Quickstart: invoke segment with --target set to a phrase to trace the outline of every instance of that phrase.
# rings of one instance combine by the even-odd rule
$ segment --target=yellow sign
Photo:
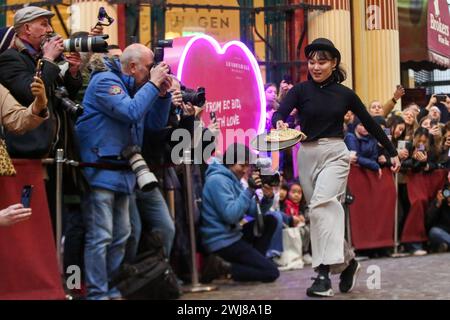
[[[210,35],[220,42],[235,40],[239,40],[240,36],[239,10],[214,10],[186,8],[187,9],[177,8],[173,8],[166,11],[166,37],[170,36],[171,38],[201,33]],[[174,4],[220,5],[229,6],[237,6],[237,1],[233,0],[220,0],[213,3],[209,0],[171,0],[167,3]]]

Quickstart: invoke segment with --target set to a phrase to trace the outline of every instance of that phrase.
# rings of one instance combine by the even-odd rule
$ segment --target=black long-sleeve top
[[[344,115],[350,110],[358,117],[369,133],[377,139],[386,149],[392,157],[397,156],[397,151],[380,126],[374,121],[357,95],[350,89],[341,84],[328,80],[321,84],[310,80],[298,84],[293,87],[282,102],[278,111],[273,114],[272,121],[272,125],[276,128],[276,122],[280,120],[285,120],[294,108],[297,108],[300,121],[301,129],[307,136],[306,141],[315,141],[321,138],[328,138],[333,137],[344,138],[343,123]]]

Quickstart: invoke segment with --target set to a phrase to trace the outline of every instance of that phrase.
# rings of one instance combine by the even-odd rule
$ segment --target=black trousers
[[[254,281],[271,282],[276,280],[279,276],[279,272],[277,267],[272,261],[265,257],[265,253],[269,247],[271,240],[277,224],[276,219],[272,216],[264,216],[264,232],[260,238],[253,235],[253,229],[254,221],[245,224],[243,228],[243,238],[229,246],[219,250],[215,253],[225,260],[231,263],[231,270],[232,278],[237,281]]]

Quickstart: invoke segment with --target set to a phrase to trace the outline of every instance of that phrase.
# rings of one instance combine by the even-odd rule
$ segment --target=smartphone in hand
[[[215,112],[210,112],[210,118],[212,123],[216,123],[217,120]]]
[[[435,97],[436,98],[438,103],[442,103],[446,101],[447,96],[444,94],[436,94]]]
[[[32,193],[33,189],[33,185],[25,185],[22,190],[21,198],[21,202],[24,208],[29,208],[30,206]]]
[[[37,63],[35,72],[35,76],[41,78],[42,74],[42,70],[43,64],[44,63],[42,59],[39,59]]]

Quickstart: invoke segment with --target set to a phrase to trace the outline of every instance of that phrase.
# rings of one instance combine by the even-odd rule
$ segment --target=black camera
[[[289,74],[285,74],[282,79],[283,80],[288,84],[293,84],[293,80],[291,76]]]
[[[450,185],[446,184],[442,192],[443,195],[445,199],[446,199],[450,198]]]
[[[80,104],[76,103],[70,99],[68,97],[68,93],[67,89],[63,86],[60,86],[55,89],[55,96],[61,101],[61,105],[64,111],[65,111],[75,118],[79,116],[83,113],[84,109]]]
[[[279,172],[272,169],[272,162],[270,158],[258,158],[255,165],[255,170],[260,172],[260,176],[262,185],[266,184],[272,187],[276,187],[279,186],[281,181]],[[249,180],[249,185],[254,188],[260,188],[261,186],[256,185],[251,177]]]
[[[154,50],[154,64],[155,66],[164,60],[164,48],[172,48],[173,42],[173,40],[158,40],[157,43],[157,45]]]
[[[202,108],[204,105],[206,101],[206,95],[205,88],[203,87],[199,87],[196,91],[192,89],[186,88],[185,88],[181,91],[182,95],[182,99],[184,103],[190,103],[195,106]]]
[[[105,8],[104,7],[100,7],[99,10],[97,20],[98,18],[97,27],[98,25],[103,26],[110,26],[114,21],[114,19],[108,15]],[[106,19],[108,21],[107,23],[103,22]]]
[[[145,192],[151,191],[153,189],[158,186],[158,181],[154,174],[150,170],[146,162],[143,158],[141,154],[141,150],[139,146],[133,145],[125,148],[122,152],[122,156],[129,161],[132,171],[136,174],[137,183],[140,189]]]
[[[355,200],[354,196],[350,191],[347,187],[347,189],[345,195],[344,203],[347,205],[351,205],[354,201]]]

